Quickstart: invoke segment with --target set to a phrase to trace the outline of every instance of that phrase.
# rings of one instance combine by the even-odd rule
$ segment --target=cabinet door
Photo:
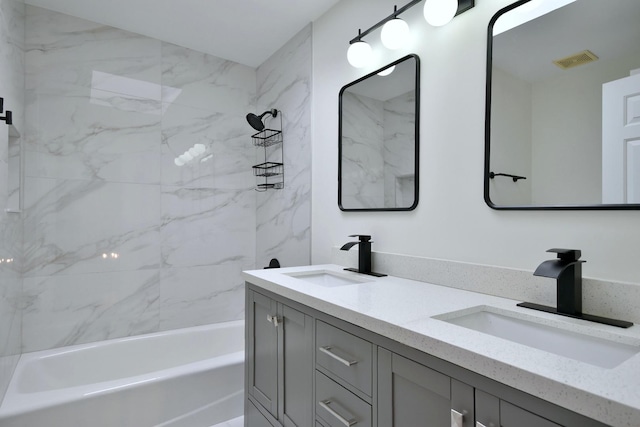
[[[266,419],[250,401],[246,401],[245,418],[245,427],[273,427],[271,423]]]
[[[493,427],[560,427],[559,425],[548,420],[540,416],[523,409],[480,390],[476,390],[476,414],[478,426]]]
[[[277,307],[275,301],[255,292],[250,292],[248,299],[248,349],[249,353],[248,392],[253,398],[276,418],[278,414],[278,349],[277,328],[275,327],[273,317],[277,315]]]
[[[407,427],[425,426],[430,427],[448,427],[452,426],[469,427],[474,427],[474,411],[473,388],[467,385],[454,380],[449,377],[415,362],[379,347],[378,356],[378,367],[379,371],[378,384],[378,420],[380,426]]]
[[[313,319],[303,313],[281,304],[281,323],[279,327],[279,346],[281,350],[280,367],[281,376],[280,381],[282,385],[280,394],[282,421],[285,427],[305,427],[313,424],[313,397],[312,393],[313,387]]]

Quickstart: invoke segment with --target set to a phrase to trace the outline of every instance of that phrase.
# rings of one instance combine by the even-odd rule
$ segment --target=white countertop
[[[634,356],[611,370],[564,357],[455,325],[432,317],[480,306],[488,306],[548,322],[593,335],[607,336],[621,342],[640,344],[640,325],[624,329],[536,311],[515,306],[518,301],[395,277],[378,278],[344,271],[339,265],[317,265],[311,266],[247,271],[243,273],[245,280],[257,286],[384,336],[568,409],[616,427],[640,427],[640,354]],[[369,281],[365,283],[336,287],[324,287],[284,274],[319,270],[330,271]]]

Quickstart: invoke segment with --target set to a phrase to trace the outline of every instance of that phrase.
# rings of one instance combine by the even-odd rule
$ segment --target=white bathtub
[[[230,322],[170,331],[24,354],[21,357],[0,409],[0,427],[144,427],[148,426],[169,427],[208,427],[242,415],[243,401],[244,321]]]

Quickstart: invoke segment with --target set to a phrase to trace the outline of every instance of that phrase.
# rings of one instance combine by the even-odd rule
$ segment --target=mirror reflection
[[[341,210],[413,210],[418,203],[418,131],[419,89],[419,58],[415,55],[410,55],[343,87],[340,92],[339,136],[339,175],[338,202]]]
[[[532,0],[519,2],[497,14],[490,29],[487,122],[487,157],[485,161],[485,199],[490,206],[497,208],[580,208],[607,209],[640,208],[640,24],[640,0]]]

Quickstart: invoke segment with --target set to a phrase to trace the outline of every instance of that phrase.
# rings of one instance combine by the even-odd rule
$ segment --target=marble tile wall
[[[284,145],[285,185],[283,190],[271,190],[257,194],[256,262],[258,267],[266,266],[271,258],[278,258],[282,266],[310,265],[311,195],[311,115],[310,108],[311,86],[311,42],[312,28],[310,23],[269,59],[257,69],[257,110],[259,114],[267,109],[276,108],[282,112]],[[273,120],[279,125],[279,118]]]
[[[139,35],[28,5],[26,9],[26,130],[24,272],[23,352],[169,329],[243,318],[243,282],[239,272],[255,266],[256,203],[251,169],[254,159],[244,115],[255,108],[256,69]],[[205,151],[192,161],[179,167],[175,159],[199,143]]]
[[[342,96],[342,189],[342,197],[343,207],[352,208],[408,207],[413,204],[414,194],[414,125],[415,95],[414,90],[384,101],[346,90]]]
[[[342,96],[342,205],[346,208],[379,208],[385,206],[384,147],[384,102],[373,98],[351,92],[346,90]]]
[[[415,196],[415,93],[413,90],[385,101],[383,106],[384,110],[383,126],[384,130],[384,148],[383,152],[384,162],[384,207],[408,207],[413,204]]]
[[[0,402],[1,402],[18,360],[21,347],[21,308],[19,302],[22,284],[20,274],[22,259],[21,253],[22,233],[20,214],[4,212],[6,208],[12,207],[9,202],[9,176],[14,174],[10,171],[9,154],[9,127],[0,121]],[[12,0],[0,0],[0,97],[4,98],[4,109],[13,111],[15,129],[23,129],[24,123],[24,3]]]

